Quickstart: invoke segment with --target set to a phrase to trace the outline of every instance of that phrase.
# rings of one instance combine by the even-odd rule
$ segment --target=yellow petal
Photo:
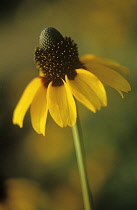
[[[75,124],[76,120],[76,107],[74,99],[70,90],[66,83],[63,80],[63,85],[59,86],[52,86],[52,82],[49,84],[48,89],[48,103],[49,111],[51,115],[57,124],[61,127],[68,126],[66,125],[72,126]]]
[[[102,65],[98,64],[88,64],[86,65],[88,69],[89,70],[99,78],[102,83],[107,85],[115,89],[121,94],[123,92],[121,91],[126,92],[127,92],[131,90],[130,84],[127,81],[127,80],[118,73]]]
[[[48,109],[47,102],[47,88],[46,88],[43,86],[41,86],[34,97],[33,101],[32,102],[30,111],[31,115],[31,119],[32,125],[35,131],[39,134],[43,134],[45,137],[45,131],[47,116]]]
[[[111,60],[102,58],[96,56],[91,54],[87,54],[87,55],[82,56],[80,59],[81,62],[86,65],[87,64],[99,64],[104,65],[109,68],[119,72],[123,74],[127,75],[129,72],[128,68],[125,67]]]
[[[101,106],[106,106],[107,103],[106,92],[103,85],[102,84],[96,76],[89,72],[83,69],[78,69],[76,70],[77,74],[75,78],[73,79],[75,80],[69,80],[66,75],[66,81],[69,85],[71,89],[73,94],[76,98],[78,100],[88,108],[92,111],[95,112],[101,108]]]
[[[15,108],[13,115],[13,124],[16,124],[20,126],[21,128],[23,125],[23,120],[26,113],[34,97],[34,96],[39,88],[42,84],[41,79],[42,78],[38,77],[34,79],[27,85],[27,86],[24,91],[16,107]]]

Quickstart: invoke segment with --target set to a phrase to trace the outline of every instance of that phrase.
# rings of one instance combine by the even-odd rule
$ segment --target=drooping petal
[[[69,80],[66,75],[66,81],[69,85],[71,89],[73,94],[76,98],[78,100],[88,108],[92,111],[95,112],[101,108],[101,106],[106,106],[107,104],[106,92],[103,85],[96,76],[89,72],[83,69],[77,69],[76,71],[77,73],[76,78],[75,76],[74,80]]]
[[[28,84],[23,93],[17,105],[14,110],[13,117],[13,124],[16,124],[20,126],[21,128],[23,125],[23,120],[26,113],[35,95],[37,91],[40,87],[42,84],[41,79],[42,78],[39,77],[35,78]]]
[[[49,84],[48,89],[48,103],[49,111],[51,115],[57,124],[61,127],[68,126],[66,125],[72,126],[75,124],[76,120],[76,107],[74,99],[70,90],[67,84],[63,81],[63,85],[59,86],[52,86],[52,82]]]
[[[31,119],[32,125],[35,131],[39,134],[43,134],[45,137],[45,131],[47,116],[48,111],[47,100],[47,88],[43,86],[41,86],[34,97],[34,98],[31,105],[30,111],[31,115]]]
[[[122,91],[125,92],[127,92],[131,90],[130,84],[129,84],[125,78],[121,76],[118,72],[113,71],[113,70],[108,68],[108,67],[98,64],[87,64],[86,66],[88,69],[89,70],[99,78],[102,83],[107,85],[117,90],[121,95],[122,96],[123,96]]]
[[[89,54],[82,56],[80,59],[80,60],[86,67],[86,64],[99,64],[103,65],[107,67],[123,74],[127,75],[129,72],[128,68],[125,67],[111,60],[102,58],[96,56],[91,54]]]

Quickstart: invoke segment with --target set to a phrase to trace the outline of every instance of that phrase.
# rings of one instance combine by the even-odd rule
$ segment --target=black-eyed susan
[[[33,79],[28,85],[14,111],[13,118],[13,123],[23,127],[23,119],[30,105],[31,120],[33,128],[37,133],[45,135],[45,130],[48,110],[56,123],[61,127],[68,126],[66,125],[72,126],[75,124],[77,115],[76,105],[73,96],[84,105],[93,112],[95,112],[103,106],[107,106],[107,101],[106,92],[103,83],[112,87],[118,91],[123,96],[122,91],[126,92],[130,91],[130,85],[117,71],[126,71],[126,68],[110,61],[98,58],[92,55],[85,55],[79,59],[78,54],[77,46],[70,37],[64,37],[55,29],[50,27],[43,30],[40,35],[39,47],[36,48],[35,53],[35,60],[40,71],[39,76]]]

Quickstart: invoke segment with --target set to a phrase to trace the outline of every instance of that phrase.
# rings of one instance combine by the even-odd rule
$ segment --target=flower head
[[[37,133],[45,135],[45,130],[48,110],[55,122],[61,127],[68,126],[66,125],[72,126],[75,124],[77,115],[76,106],[74,97],[94,113],[103,106],[107,106],[107,101],[106,92],[103,83],[112,87],[118,91],[123,96],[122,92],[128,92],[130,89],[130,85],[116,70],[126,72],[126,68],[107,60],[98,58],[92,55],[86,55],[80,58],[79,59],[77,46],[70,37],[63,37],[55,28],[50,27],[43,30],[40,35],[39,47],[36,48],[35,53],[35,58],[39,71],[39,76],[33,79],[28,85],[24,91],[23,94],[14,111],[13,118],[13,123],[18,124],[21,128],[23,125],[23,119],[30,105],[31,120],[33,128]]]

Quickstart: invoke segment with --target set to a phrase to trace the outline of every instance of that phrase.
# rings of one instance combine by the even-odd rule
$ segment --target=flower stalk
[[[87,175],[86,170],[84,159],[84,148],[82,136],[80,131],[79,122],[77,122],[72,128],[72,132],[73,136],[75,149],[76,153],[77,160],[79,172],[81,183],[83,197],[84,205],[85,210],[93,210],[94,206],[91,192],[89,187]]]

